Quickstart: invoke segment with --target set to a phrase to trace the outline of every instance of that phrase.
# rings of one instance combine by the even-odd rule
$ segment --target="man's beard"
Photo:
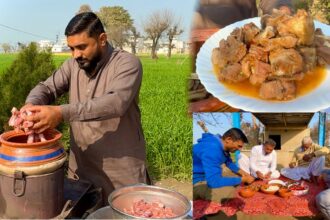
[[[101,53],[99,50],[96,55],[89,60],[85,58],[80,57],[76,58],[76,62],[77,61],[80,68],[85,70],[88,73],[92,73],[95,69],[97,65],[97,64],[101,59]]]

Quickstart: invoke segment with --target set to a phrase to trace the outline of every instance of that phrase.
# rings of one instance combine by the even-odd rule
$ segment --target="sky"
[[[0,44],[3,43],[17,44],[17,42],[27,43],[33,41],[37,41],[45,39],[55,41],[57,34],[60,38],[64,38],[64,31],[67,24],[83,4],[88,4],[93,11],[99,11],[100,7],[105,6],[121,6],[129,12],[138,30],[142,32],[142,20],[154,11],[165,9],[171,10],[176,16],[181,17],[182,24],[184,31],[180,39],[187,40],[188,38],[193,12],[196,6],[196,0],[88,0],[90,1],[77,0],[0,0]],[[34,36],[21,32],[14,31],[3,26],[6,26],[36,35]]]
[[[195,144],[199,138],[201,138],[203,131],[199,125],[198,126],[197,121],[201,118],[207,122],[209,123],[206,125],[210,133],[217,134],[222,134],[229,129],[232,128],[232,117],[231,113],[202,113],[199,117],[195,114],[193,118],[193,143]],[[251,113],[243,113],[242,121],[252,123],[252,117]],[[318,113],[315,113],[311,120],[308,127],[312,127],[314,124],[318,123],[319,118]]]

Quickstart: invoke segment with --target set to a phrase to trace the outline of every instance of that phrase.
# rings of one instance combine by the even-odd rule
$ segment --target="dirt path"
[[[163,179],[165,180],[157,181],[156,180],[155,185],[158,186],[171,189],[180,193],[187,197],[190,200],[192,200],[192,182],[190,181],[179,181],[175,179]]]

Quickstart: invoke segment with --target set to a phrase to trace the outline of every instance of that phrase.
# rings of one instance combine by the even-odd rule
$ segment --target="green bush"
[[[43,51],[39,52],[35,43],[31,43],[20,52],[9,68],[5,69],[3,73],[0,77],[0,107],[0,126],[1,124],[0,131],[2,132],[8,129],[8,120],[11,114],[11,110],[13,106],[19,108],[25,104],[25,100],[31,89],[35,87],[37,83],[45,79],[55,70],[55,66],[50,51]]]

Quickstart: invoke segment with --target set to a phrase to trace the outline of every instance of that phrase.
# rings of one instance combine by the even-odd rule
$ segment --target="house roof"
[[[253,113],[254,116],[266,127],[285,127],[289,128],[298,127],[307,127],[314,114],[315,113]]]

